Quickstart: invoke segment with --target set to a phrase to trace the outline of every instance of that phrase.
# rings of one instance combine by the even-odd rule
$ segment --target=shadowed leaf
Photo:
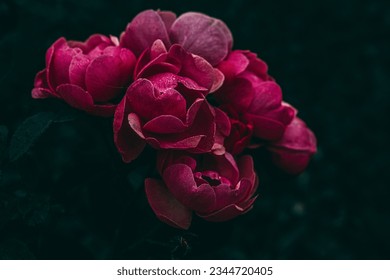
[[[39,137],[43,134],[53,121],[55,114],[50,112],[41,112],[26,119],[16,130],[11,139],[9,153],[11,161],[15,161],[25,154],[31,147]]]

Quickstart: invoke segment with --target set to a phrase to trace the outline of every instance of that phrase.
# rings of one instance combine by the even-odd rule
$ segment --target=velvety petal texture
[[[302,120],[297,117],[295,117],[291,124],[287,126],[286,130],[282,138],[275,142],[270,143],[267,148],[271,152],[273,161],[276,165],[286,172],[292,174],[298,174],[304,171],[308,164],[310,159],[316,152],[316,148],[317,142],[314,134],[306,125]]]
[[[54,97],[62,99],[71,106],[95,115],[106,116],[113,116],[116,105],[114,101],[120,94],[125,92],[125,90],[131,81],[133,71],[136,61],[134,54],[129,50],[118,46],[119,42],[115,37],[109,38],[103,35],[95,34],[90,37],[84,42],[72,41],[68,41],[64,38],[58,39],[48,50],[46,54],[46,68],[38,73],[35,79],[32,94],[32,98],[41,98]]]
[[[251,209],[256,197],[254,196],[257,186],[257,176],[254,170],[252,157],[248,156],[241,156],[236,163],[234,159],[228,152],[223,155],[207,154],[195,156],[187,153],[163,151],[158,155],[158,161],[164,184],[160,182],[158,188],[154,188],[154,191],[150,191],[151,187],[148,187],[147,193],[148,199],[157,217],[164,222],[185,229],[188,225],[188,211],[194,212],[199,216],[207,220],[217,222],[225,221],[247,212]],[[157,191],[164,193],[164,195],[159,196],[159,201],[155,203]],[[155,181],[151,179],[147,179],[148,184]],[[165,205],[165,207],[160,207],[160,205]]]
[[[127,26],[125,31],[121,36],[120,41],[120,45],[129,49],[138,56],[142,54],[144,50],[149,49],[156,40],[161,40],[167,48],[174,44],[179,44],[187,51],[193,54],[200,56],[214,66],[223,60],[232,49],[233,41],[232,35],[225,23],[218,19],[213,18],[201,13],[191,12],[185,13],[177,18],[174,13],[167,11],[161,11],[147,10],[138,14]]]

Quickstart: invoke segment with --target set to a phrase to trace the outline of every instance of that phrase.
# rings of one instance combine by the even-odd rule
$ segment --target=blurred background
[[[236,0],[212,1],[68,0],[0,0],[0,259],[292,259],[390,259],[389,147],[390,77],[389,64],[390,6],[388,1],[331,0],[327,1],[266,1]],[[60,36],[75,40],[84,40],[92,33],[119,35],[134,16],[144,9],[173,10],[177,15],[189,11],[198,11],[224,20],[234,35],[234,49],[251,49],[269,64],[269,71],[282,87],[285,100],[298,108],[300,116],[316,134],[318,141],[318,152],[305,172],[298,176],[287,176],[271,166],[262,150],[253,152],[260,180],[259,197],[253,210],[247,214],[225,223],[208,223],[196,217],[188,232],[174,229],[158,221],[147,204],[142,184],[153,168],[148,155],[130,164],[123,164],[113,144],[110,119],[93,118],[81,113],[73,112],[59,100],[33,100],[30,94],[36,72],[44,68],[44,56],[48,47]],[[27,118],[41,112],[66,112],[55,123],[30,128],[26,135],[34,141],[14,144],[22,151],[15,160],[10,160],[10,143],[14,134]],[[43,113],[36,118],[46,119],[52,113]]]

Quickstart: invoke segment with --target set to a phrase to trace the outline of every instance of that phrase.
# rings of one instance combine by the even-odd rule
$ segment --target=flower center
[[[230,184],[229,180],[219,175],[217,172],[213,171],[209,171],[205,170],[207,171],[198,172],[195,174],[195,178],[197,179],[198,183],[203,184],[201,183],[206,183],[213,187],[216,187],[222,184],[226,184],[230,185]]]

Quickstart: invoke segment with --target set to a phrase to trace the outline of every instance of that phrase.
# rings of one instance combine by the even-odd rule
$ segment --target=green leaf
[[[9,153],[11,161],[15,161],[25,154],[32,146],[41,135],[45,132],[52,122],[56,114],[49,112],[41,112],[26,119],[16,130],[11,139]]]

